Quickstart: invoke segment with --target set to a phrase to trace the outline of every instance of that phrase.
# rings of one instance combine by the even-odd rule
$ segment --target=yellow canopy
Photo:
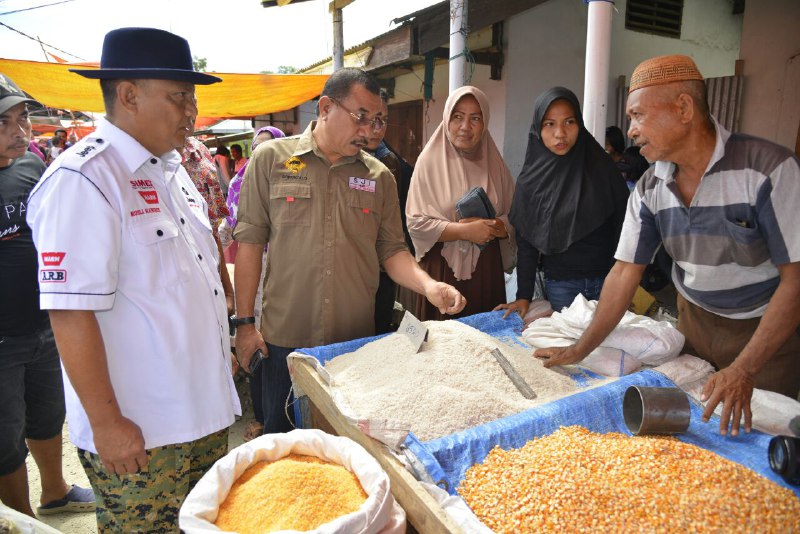
[[[196,86],[199,110],[199,116],[227,118],[234,117],[247,117],[278,112],[290,109],[319,95],[329,75],[287,74],[234,74],[212,73],[223,79],[223,82],[206,86],[200,85]],[[0,58],[0,71],[16,82],[19,87],[46,106],[76,111],[103,112],[104,108],[98,81],[85,78],[69,71],[70,68],[90,68],[85,66],[4,59]]]

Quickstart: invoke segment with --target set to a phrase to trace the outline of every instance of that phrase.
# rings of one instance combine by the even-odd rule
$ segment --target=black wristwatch
[[[229,325],[230,335],[235,335],[235,331],[237,327],[242,325],[255,323],[255,317],[252,316],[248,317],[238,317],[235,315],[231,315],[228,319]]]

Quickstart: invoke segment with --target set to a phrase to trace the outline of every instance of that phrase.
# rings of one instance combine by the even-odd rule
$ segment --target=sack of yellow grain
[[[405,532],[405,513],[396,503],[390,491],[389,479],[377,461],[359,445],[348,438],[332,436],[318,430],[295,430],[289,433],[264,435],[234,449],[214,464],[188,495],[180,511],[179,521],[181,529],[188,534],[214,532],[292,532],[337,533],[392,534]],[[353,509],[360,502],[356,510],[331,520],[331,510]],[[342,498],[332,495],[333,486],[341,488]],[[315,489],[323,476],[325,490]],[[307,527],[311,524],[317,525],[323,516],[327,522],[315,527]],[[265,529],[262,520],[271,522],[271,530]],[[257,484],[269,484],[261,491]],[[253,522],[258,513],[263,518]],[[231,524],[243,525],[233,530]]]

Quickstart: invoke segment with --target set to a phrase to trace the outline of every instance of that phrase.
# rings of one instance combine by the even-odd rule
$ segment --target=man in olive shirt
[[[408,252],[401,226],[397,188],[393,177],[385,166],[364,152],[371,131],[382,128],[385,120],[378,85],[372,76],[357,69],[340,69],[329,78],[319,100],[319,120],[312,122],[303,134],[262,144],[253,155],[245,173],[234,237],[239,243],[234,274],[238,320],[235,348],[245,369],[258,348],[268,357],[261,366],[264,388],[264,433],[281,432],[293,429],[284,408],[291,386],[285,357],[296,348],[324,345],[368,336],[374,333],[374,302],[381,265],[394,281],[424,295],[444,313],[456,314],[466,305],[463,296],[452,286],[431,279]],[[260,274],[263,246],[269,244],[261,332],[254,326],[254,299]]]

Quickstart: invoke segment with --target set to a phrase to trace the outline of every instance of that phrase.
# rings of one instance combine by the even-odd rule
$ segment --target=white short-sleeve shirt
[[[93,134],[85,138],[50,167],[29,197],[27,217],[39,255],[40,304],[43,309],[94,310],[105,345],[111,382],[123,414],[142,428],[146,449],[195,440],[230,426],[241,411],[230,368],[225,297],[218,273],[218,251],[211,232],[206,205],[183,168],[176,150],[156,157],[126,133],[104,119]],[[65,386],[71,438],[76,446],[95,453],[91,426],[74,390],[65,374]]]

